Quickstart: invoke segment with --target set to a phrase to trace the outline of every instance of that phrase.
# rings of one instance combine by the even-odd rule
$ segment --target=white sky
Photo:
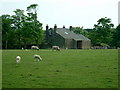
[[[47,23],[49,26],[50,27],[54,27],[54,24],[57,24],[58,27],[63,27],[63,25],[65,25],[67,29],[71,24],[73,27],[78,26],[86,28],[93,28],[94,24],[97,24],[97,20],[104,17],[107,17],[112,19],[112,22],[115,26],[115,28],[118,24],[118,1],[120,0],[2,0],[0,4],[1,4],[0,7],[2,11],[0,11],[0,15],[7,14],[13,15],[14,13],[13,11],[17,9],[19,9],[26,10],[27,6],[29,6],[31,4],[37,4],[39,5],[38,14],[38,20],[43,24],[44,30]]]

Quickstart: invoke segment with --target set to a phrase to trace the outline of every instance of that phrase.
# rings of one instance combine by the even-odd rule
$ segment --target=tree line
[[[29,6],[28,5],[26,12],[23,10],[17,9],[13,12],[16,14],[11,16],[9,15],[3,15],[1,16],[2,20],[2,46],[3,50],[5,47],[5,49],[10,48],[16,48],[16,49],[24,47],[25,48],[29,47],[29,45],[35,45],[39,46],[40,44],[44,43],[44,32],[42,27],[42,23],[40,23],[37,19],[37,10],[38,6],[37,4],[33,4]],[[24,14],[27,13],[26,15]]]
[[[2,20],[2,48],[5,49],[18,49],[23,47],[26,48],[30,48],[31,45],[36,45],[38,46],[45,45],[45,30],[43,30],[42,25],[43,24],[38,21],[37,12],[38,8],[38,4],[32,4],[26,8],[26,11],[19,9],[17,9],[13,12],[16,14],[11,16],[9,15],[4,15],[0,16],[0,17]],[[112,24],[111,19],[106,17],[104,18],[102,18],[97,21],[97,24],[94,25],[92,29],[83,29],[83,27],[73,27],[72,30],[74,32],[77,34],[81,34],[87,37],[91,40],[92,46],[105,46],[116,47],[120,47],[120,25],[119,25],[115,28],[114,29],[114,24]]]

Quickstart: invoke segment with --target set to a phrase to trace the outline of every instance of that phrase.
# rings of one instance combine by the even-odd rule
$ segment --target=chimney
[[[57,27],[56,23],[54,26],[54,31],[56,31]]]
[[[72,30],[72,26],[70,26],[69,28],[70,32]]]
[[[65,25],[63,25],[63,28],[65,28]]]
[[[49,43],[49,27],[47,23],[46,28],[46,43]]]
[[[49,28],[48,23],[46,26],[46,30],[50,29]]]

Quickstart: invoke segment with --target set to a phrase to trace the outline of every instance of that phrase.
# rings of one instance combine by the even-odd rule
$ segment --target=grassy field
[[[117,88],[118,86],[118,51],[114,49],[112,50],[64,50],[58,51],[44,50],[37,51],[27,50],[29,51],[21,50],[3,50],[2,53],[3,54],[2,61],[2,83],[3,88]],[[40,62],[34,61],[33,56],[35,54],[40,54],[43,60]],[[22,58],[21,64],[17,65],[16,66],[15,59],[17,55],[20,55]]]
[[[2,50],[0,50],[0,89],[2,89]]]

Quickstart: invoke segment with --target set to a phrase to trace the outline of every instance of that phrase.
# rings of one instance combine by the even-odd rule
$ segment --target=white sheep
[[[52,50],[56,50],[60,51],[60,50],[59,46],[52,46]]]
[[[37,46],[31,46],[31,49],[38,50],[39,50],[39,47]]]
[[[22,49],[23,50],[24,50],[23,46]]]
[[[40,61],[43,59],[39,56],[41,55],[34,55],[35,62],[37,58],[39,62]]]
[[[16,57],[16,62],[17,64],[20,63],[21,59],[21,57],[19,56]]]

